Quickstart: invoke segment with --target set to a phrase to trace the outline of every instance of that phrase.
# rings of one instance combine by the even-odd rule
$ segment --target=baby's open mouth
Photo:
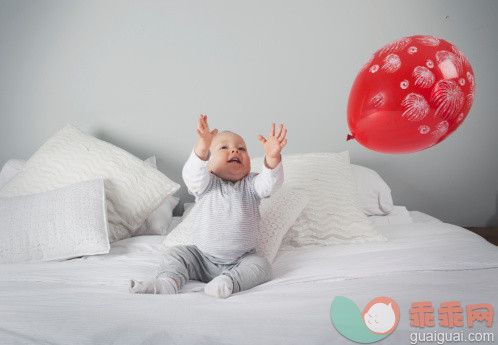
[[[229,163],[234,163],[241,164],[240,160],[238,159],[240,158],[234,157],[227,162]]]

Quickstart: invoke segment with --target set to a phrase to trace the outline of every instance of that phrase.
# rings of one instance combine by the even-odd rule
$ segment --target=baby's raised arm
[[[280,153],[283,148],[287,144],[287,140],[285,137],[287,132],[287,128],[282,131],[283,127],[283,124],[280,125],[278,130],[275,135],[275,123],[273,123],[267,140],[261,135],[258,136],[258,138],[263,145],[265,151],[265,155],[266,161],[268,168],[273,169],[280,163],[281,157]]]
[[[201,113],[198,123],[197,133],[199,137],[196,145],[194,150],[198,157],[203,160],[208,160],[209,149],[211,145],[213,139],[216,135],[218,133],[218,129],[214,129],[211,133],[207,120],[207,115],[202,115]]]
[[[287,143],[286,134],[288,129],[283,129],[282,123],[275,135],[275,125],[273,122],[269,135],[267,140],[261,134],[257,137],[263,145],[265,152],[265,156],[264,158],[262,172],[255,177],[254,182],[254,187],[256,192],[260,198],[264,198],[268,197],[279,189],[282,185],[284,180],[283,169],[281,162],[281,151]]]
[[[198,137],[197,143],[192,151],[188,160],[185,164],[182,171],[182,176],[190,194],[194,195],[196,198],[204,192],[208,186],[210,181],[211,175],[209,171],[210,146],[212,141],[218,130],[216,129],[210,132],[207,120],[207,116],[203,115],[200,115],[197,131]]]

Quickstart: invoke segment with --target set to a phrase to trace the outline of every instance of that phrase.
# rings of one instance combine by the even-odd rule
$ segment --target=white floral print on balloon
[[[449,127],[449,123],[446,121],[442,121],[437,125],[436,130],[435,130],[430,134],[437,136],[443,136],[447,132]]]
[[[436,53],[436,58],[437,64],[446,79],[455,78],[462,74],[463,70],[462,62],[460,60],[454,53],[449,52],[445,50],[441,50]]]
[[[385,54],[388,54],[397,52],[403,49],[411,42],[411,38],[407,37],[402,38],[389,43],[382,48],[379,53],[379,57]]]
[[[444,80],[444,79],[437,82],[432,91],[431,97],[431,101],[435,101],[438,106],[435,113],[435,116],[439,116],[445,120],[451,119],[459,113],[462,108],[464,104],[464,94],[462,90],[458,84],[450,80]]]
[[[421,135],[422,134],[426,134],[430,132],[430,127],[426,125],[421,125],[418,129]]]
[[[435,81],[435,77],[433,73],[427,68],[423,66],[418,66],[413,70],[412,75],[415,79],[414,85],[418,85],[423,88],[428,88],[432,86]]]
[[[412,55],[416,53],[418,50],[419,49],[415,46],[412,46],[408,48],[407,52]]]
[[[405,110],[402,115],[403,117],[406,116],[408,120],[413,121],[419,121],[425,118],[429,112],[430,108],[428,103],[423,96],[415,93],[410,93],[402,100],[402,105]]]
[[[398,70],[401,66],[401,61],[398,55],[394,54],[389,54],[383,59],[384,64],[381,69],[388,73],[393,73]]]
[[[385,97],[383,93],[381,92],[379,92],[370,99],[369,103],[372,107],[377,109],[381,108],[385,101]]]
[[[425,45],[430,46],[437,46],[440,44],[440,40],[437,38],[436,37],[427,35],[428,36],[418,37],[417,40],[418,42]]]

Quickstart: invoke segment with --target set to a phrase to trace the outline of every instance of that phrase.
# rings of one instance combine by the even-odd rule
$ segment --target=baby
[[[260,199],[268,197],[281,187],[284,178],[280,152],[287,142],[285,138],[287,130],[281,125],[275,135],[275,124],[272,125],[268,140],[262,136],[258,136],[266,153],[261,173],[251,172],[250,160],[244,140],[239,135],[229,131],[218,133],[217,129],[210,131],[207,121],[207,116],[200,115],[197,131],[198,141],[183,169],[182,175],[190,194],[194,195],[196,200],[195,218],[192,231],[194,245],[179,245],[167,248],[164,253],[162,263],[158,269],[155,277],[142,282],[131,280],[130,291],[136,293],[147,293],[176,294],[188,280],[199,280],[206,283],[204,293],[212,297],[226,298],[235,293],[253,288],[272,279],[272,267],[268,260],[256,253],[258,240],[260,217],[259,209]]]

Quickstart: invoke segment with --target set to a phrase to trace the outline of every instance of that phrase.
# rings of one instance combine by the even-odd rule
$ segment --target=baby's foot
[[[205,294],[214,297],[223,298],[227,298],[232,294],[233,288],[233,283],[231,278],[226,275],[221,275],[216,277],[207,284],[205,285],[204,290]]]
[[[131,280],[130,283],[129,291],[134,293],[149,294],[174,294],[178,293],[178,290],[175,279],[168,277],[163,278],[154,278],[148,279],[142,282],[140,281]]]

